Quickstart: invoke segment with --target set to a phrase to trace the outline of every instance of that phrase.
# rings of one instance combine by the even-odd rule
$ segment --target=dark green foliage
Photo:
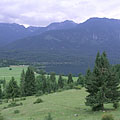
[[[13,101],[14,102],[12,102],[9,104],[8,105],[6,108],[9,108],[18,106],[22,106],[24,104],[22,102],[18,103],[17,103]]]
[[[83,75],[80,73],[77,80],[77,84],[82,86],[83,88],[85,84],[85,79]]]
[[[4,118],[0,113],[0,120],[6,120]]]
[[[50,73],[50,82],[51,90],[55,92],[57,92],[55,91],[59,88],[58,87],[56,80],[56,76],[54,72]]]
[[[25,99],[27,98],[23,97],[19,99],[22,101],[27,100]]]
[[[12,70],[12,68],[9,68],[9,70]]]
[[[43,102],[44,101],[40,98],[37,98],[35,102],[34,103],[34,104],[38,104]]]
[[[5,91],[6,86],[6,82],[5,77],[2,83],[3,84],[3,88]]]
[[[67,83],[69,84],[73,83],[72,74],[70,74],[68,75],[68,79]]]
[[[23,70],[21,74],[20,83],[20,93],[22,97],[25,96],[25,75],[26,77],[24,70]]]
[[[113,106],[115,109],[119,108],[119,104],[120,103],[116,102],[114,104],[113,102]]]
[[[14,110],[14,114],[16,114],[20,113],[20,110]]]
[[[6,98],[12,98],[13,102],[14,100],[15,97],[19,97],[20,95],[20,90],[18,86],[16,81],[15,80],[13,76],[12,79],[11,79],[6,87]]]
[[[46,116],[44,120],[53,120],[53,119],[50,113],[49,112],[48,116]]]
[[[113,116],[111,115],[113,114],[106,114],[104,115],[103,115],[101,120],[114,120]]]
[[[106,54],[104,51],[103,54],[100,56],[99,52],[96,57],[95,64],[92,74],[88,69],[86,76],[86,86],[85,84],[86,89],[89,94],[86,98],[86,105],[91,106],[93,111],[99,110],[103,110],[104,108],[104,104],[107,103],[111,103],[118,102],[120,100],[119,83],[114,71],[112,70],[110,65],[106,56]]]
[[[1,84],[0,86],[0,99],[2,99],[3,94],[2,93]]]
[[[35,86],[36,88],[35,77],[34,72],[29,66],[26,72],[25,79],[24,87],[25,89],[24,88],[25,96],[31,96],[35,94],[36,90]]]
[[[64,78],[63,80],[62,75],[59,75],[58,82],[58,86],[59,88],[63,88],[64,86]]]
[[[40,91],[37,91],[35,96],[38,97],[43,95],[43,93],[40,89]]]

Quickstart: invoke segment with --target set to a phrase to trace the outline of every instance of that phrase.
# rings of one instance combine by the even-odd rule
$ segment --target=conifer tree
[[[27,96],[31,96],[35,94],[36,90],[35,86],[36,88],[35,77],[34,72],[29,66],[26,72],[25,79],[24,88],[26,89],[24,89],[26,97]]]
[[[118,80],[114,73],[113,72],[112,70],[111,72],[111,67],[106,56],[106,54],[104,51],[101,57],[98,51],[96,58],[95,63],[95,64],[94,68],[92,73],[91,74],[88,70],[86,77],[86,86],[85,84],[86,89],[89,94],[86,98],[86,105],[91,106],[92,108],[92,110],[103,110],[104,108],[104,104],[107,103],[111,103],[118,102],[120,98],[119,86],[117,85],[119,85]]]
[[[56,76],[54,72],[53,72],[51,73],[50,74],[50,78],[51,90],[53,90],[55,93],[58,88],[58,86],[56,80]]]
[[[69,84],[73,83],[72,74],[70,74],[68,75],[68,79],[67,83]]]
[[[62,75],[59,75],[58,82],[58,86],[59,88],[63,88],[64,86],[64,78],[63,80]]]
[[[12,78],[6,87],[6,97],[8,98],[12,98],[13,102],[14,100],[15,97],[19,97],[20,93],[20,91],[16,81],[15,80],[13,76]]]
[[[4,94],[2,94],[1,83],[0,86],[0,99],[2,99],[2,95]]]
[[[41,76],[43,75],[40,75],[36,77],[36,92],[42,91],[42,87],[43,83],[42,81],[42,77]]]
[[[82,86],[82,88],[85,84],[85,80],[84,76],[80,73],[77,80],[77,84]]]
[[[20,92],[22,97],[25,96],[25,72],[23,68],[21,75],[20,82]]]

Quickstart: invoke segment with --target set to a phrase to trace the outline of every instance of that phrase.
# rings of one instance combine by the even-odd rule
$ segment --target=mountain
[[[101,51],[99,52],[105,51],[108,53],[108,57],[110,58],[111,63],[120,63],[120,20],[104,18],[91,18],[89,19],[83,23],[73,25],[75,24],[72,22],[66,21],[60,24],[61,23],[54,23],[47,26],[45,31],[31,37],[30,36],[23,39],[20,39],[13,42],[4,47],[8,50],[0,53],[1,56],[5,58],[7,55],[7,57],[16,59],[21,60],[25,60],[31,62],[37,62],[43,64],[45,64],[46,69],[57,71],[66,73],[71,72],[75,73],[84,72],[87,68],[92,66],[96,55],[97,51]],[[38,30],[35,29],[34,31],[36,34]],[[69,28],[69,23],[73,26]]]
[[[14,24],[6,23],[0,23],[0,46],[2,46],[7,45],[7,44],[20,39],[36,35],[40,34],[47,31],[52,30],[63,29],[72,28],[77,25],[77,24],[71,21],[63,21],[65,22],[57,23],[51,23],[53,24],[46,26],[48,27],[35,27],[29,26],[31,27],[26,28],[22,25],[17,24],[13,23]]]
[[[9,44],[8,48],[13,49],[30,50],[74,50],[79,50],[79,51],[83,50],[88,51],[88,49],[101,50],[113,49],[114,46],[114,49],[119,49],[120,37],[120,21],[118,20],[103,18],[91,18],[85,22],[80,24],[75,27],[74,27],[71,29],[56,29],[62,26],[64,23],[61,24],[61,26],[60,25],[55,23],[48,26],[47,28],[48,28],[52,29],[41,34],[23,39],[18,40],[10,44]],[[56,30],[53,30],[54,29]]]

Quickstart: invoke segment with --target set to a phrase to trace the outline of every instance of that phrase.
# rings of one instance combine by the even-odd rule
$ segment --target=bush
[[[103,115],[101,120],[114,120],[113,116],[110,114],[107,114]]]
[[[36,99],[37,100],[33,103],[35,104],[42,103],[44,101],[40,98]]]
[[[22,101],[27,99],[24,97],[19,99],[22,100]]]
[[[43,92],[42,91],[38,91],[35,96],[38,97],[38,96],[42,96],[43,94]]]
[[[115,109],[119,108],[119,104],[120,103],[116,102],[114,104],[113,102],[113,106]]]
[[[9,68],[9,70],[12,70],[12,68]]]
[[[7,108],[19,106],[23,105],[23,103],[22,102],[18,103],[15,102],[11,102],[10,105],[9,103],[7,107],[4,107],[4,109]]]
[[[14,110],[14,114],[17,114],[21,112],[18,110]]]

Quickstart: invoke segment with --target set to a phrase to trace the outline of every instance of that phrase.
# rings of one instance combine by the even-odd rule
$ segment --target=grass
[[[4,67],[0,68],[0,79],[3,79],[1,80],[6,79],[4,80],[8,81],[12,78],[10,77],[14,77],[17,82],[18,80],[18,84],[20,80],[20,76],[23,69],[26,71],[28,66],[11,66],[9,67]],[[63,76],[64,79],[67,79],[67,76]],[[73,77],[74,80],[77,80],[77,77]],[[58,79],[59,75],[56,75],[56,79]],[[12,68],[12,70],[8,70],[11,68]],[[37,73],[36,76],[38,75]]]
[[[40,97],[43,101],[42,103],[37,104],[33,104],[36,100],[38,98],[34,96],[28,97],[23,101],[19,101],[23,103],[23,104],[24,105],[11,108],[3,109],[3,107],[5,107],[10,103],[4,103],[0,105],[0,110],[2,114],[5,118],[5,120],[44,120],[44,117],[48,115],[48,113],[51,113],[53,120],[100,120],[102,116],[104,113],[103,111],[96,112],[92,112],[90,108],[90,107],[85,106],[85,98],[87,94],[85,91],[85,89],[80,89],[82,90],[69,90],[61,92],[59,92],[47,95],[44,95]],[[11,66],[12,70],[11,69],[10,71],[8,67],[2,68],[0,68],[0,79],[2,79],[5,77],[6,80],[9,81],[13,75],[18,82],[19,82],[20,78],[20,75],[23,69],[26,70],[27,68],[27,66]],[[116,120],[119,120],[119,113],[120,109],[116,110],[113,109],[112,104],[109,104],[104,107],[108,108],[105,113],[110,113],[114,116]],[[19,110],[19,112],[20,113],[16,114],[13,112],[17,110]],[[75,80],[78,78],[76,77],[72,78]],[[68,77],[64,76],[65,79],[68,79],[66,78]],[[55,77],[58,79],[58,76]],[[77,115],[79,116],[76,116]]]
[[[5,106],[7,106],[7,103],[0,105],[0,109],[3,116],[5,116],[6,120],[44,120],[44,117],[48,115],[48,113],[52,113],[51,114],[54,119],[55,120],[100,120],[102,116],[104,113],[103,111],[97,112],[92,112],[90,108],[86,106],[85,105],[85,97],[87,94],[84,89],[80,90],[68,90],[63,92],[59,92],[47,95],[44,95],[40,97],[43,101],[42,103],[37,104],[33,104],[33,102],[37,99],[35,96],[27,97],[28,98],[24,101],[21,102],[23,102],[23,106],[13,107],[15,108],[1,109]],[[107,107],[105,108],[111,108],[105,112],[107,113],[111,113],[115,116],[116,120],[119,120],[119,110],[112,110],[112,105],[110,104],[105,106]],[[14,114],[14,111],[19,109],[20,113],[16,114]],[[75,115],[77,114],[78,116]]]
[[[0,79],[6,79],[4,80],[8,81],[12,78],[10,77],[15,77],[15,80],[19,82],[20,80],[20,75],[23,69],[26,70],[27,68],[27,66],[13,66],[9,67],[4,67],[0,68]],[[8,70],[11,68],[12,68],[12,70]]]

